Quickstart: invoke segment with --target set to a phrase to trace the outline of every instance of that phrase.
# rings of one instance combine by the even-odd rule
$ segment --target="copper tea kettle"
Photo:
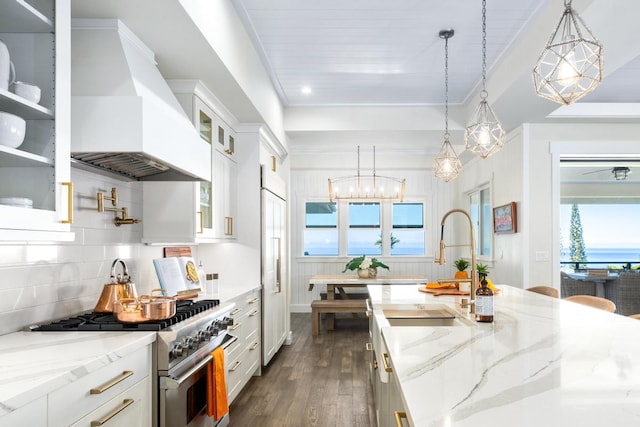
[[[94,309],[94,312],[101,313],[110,313],[114,312],[115,305],[120,299],[127,298],[137,298],[137,294],[135,286],[130,277],[125,262],[117,257],[112,264],[111,270],[110,283],[105,284],[99,299]],[[124,274],[116,276],[115,270],[118,263],[122,264]]]

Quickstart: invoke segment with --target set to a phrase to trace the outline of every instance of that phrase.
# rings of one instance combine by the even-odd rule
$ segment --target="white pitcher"
[[[6,45],[0,39],[0,89],[8,90],[9,83],[12,78],[12,66],[8,49]],[[15,79],[15,71],[13,71],[14,76],[13,79]]]

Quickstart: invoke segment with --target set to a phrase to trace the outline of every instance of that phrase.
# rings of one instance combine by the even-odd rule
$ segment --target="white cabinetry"
[[[70,177],[70,0],[45,0],[29,3],[19,0],[0,1],[0,38],[8,48],[11,61],[15,64],[16,80],[38,85],[41,89],[41,100],[37,104],[22,98],[7,90],[0,89],[0,110],[20,116],[26,120],[25,141],[16,149],[0,145],[0,198],[15,197],[31,199],[34,207],[28,208],[0,205],[0,240],[73,240],[74,235],[70,231],[73,192]]]
[[[143,182],[143,243],[204,243],[236,238],[235,221],[237,199],[237,164],[231,158],[235,150],[235,134],[232,128],[219,116],[223,115],[228,121],[236,121],[229,113],[219,113],[224,109],[217,99],[198,81],[189,81],[177,80],[168,82],[178,100],[185,111],[192,119],[193,123],[201,137],[211,145],[212,176],[210,182]]]
[[[254,374],[260,369],[261,313],[261,305],[260,290],[256,289],[233,300],[237,305],[230,315],[234,320],[234,324],[229,327],[229,333],[239,339],[227,349],[225,362],[227,369],[227,387],[230,404],[235,399]]]
[[[125,426],[151,426],[151,392],[152,382],[151,368],[152,364],[151,355],[151,346],[146,346],[80,379],[49,394],[48,399],[48,426],[55,426],[71,425],[76,426],[83,426],[102,425],[93,423],[102,420],[106,425]],[[111,420],[106,424],[107,419]]]

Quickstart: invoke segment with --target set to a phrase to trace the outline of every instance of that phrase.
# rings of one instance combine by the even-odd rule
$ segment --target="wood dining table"
[[[342,299],[349,299],[349,293],[345,292],[345,288],[364,288],[368,285],[372,285],[376,284],[385,285],[420,284],[424,284],[427,280],[424,276],[416,275],[380,275],[375,278],[361,278],[354,274],[348,275],[313,275],[309,280],[308,291],[312,291],[316,285],[321,286],[326,286],[327,294],[327,300],[334,300],[336,291],[337,290]],[[333,329],[334,318],[334,314],[327,314],[327,322],[329,329]]]

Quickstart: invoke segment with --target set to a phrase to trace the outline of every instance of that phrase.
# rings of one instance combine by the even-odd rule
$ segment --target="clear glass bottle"
[[[201,259],[199,263],[198,270],[199,286],[201,290],[201,291],[205,291],[206,275],[204,268],[202,264],[202,263]]]
[[[494,319],[493,292],[487,285],[486,274],[480,272],[481,286],[475,291],[475,318],[477,322],[484,322],[491,323]]]

